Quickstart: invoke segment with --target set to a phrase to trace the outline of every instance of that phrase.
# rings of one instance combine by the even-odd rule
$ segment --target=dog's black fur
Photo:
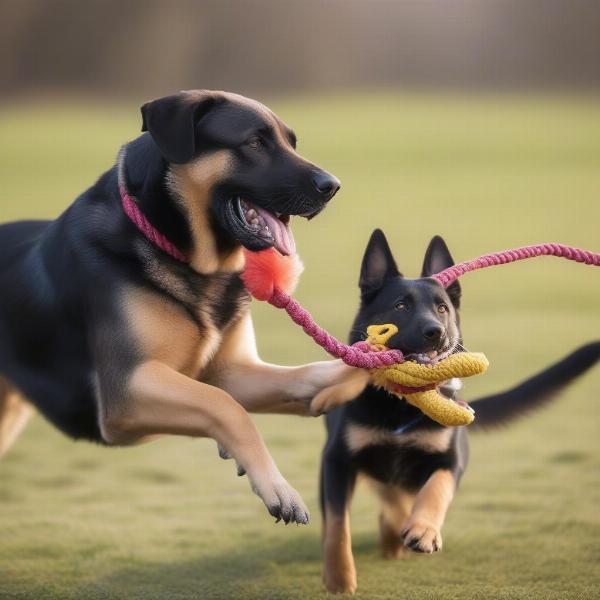
[[[0,376],[7,378],[47,419],[69,436],[105,443],[99,423],[110,407],[98,407],[100,394],[106,403],[119,403],[128,374],[141,359],[140,351],[132,340],[122,311],[120,291],[129,287],[149,290],[183,307],[201,329],[203,325],[196,316],[198,305],[218,330],[224,330],[250,300],[237,272],[199,273],[173,259],[152,244],[136,228],[122,210],[118,183],[120,167],[126,187],[150,221],[185,253],[193,250],[192,224],[177,192],[170,185],[170,169],[225,150],[231,163],[226,176],[220,178],[211,190],[209,221],[218,252],[226,255],[241,244],[254,251],[272,246],[272,242],[256,235],[240,215],[236,201],[241,197],[273,212],[311,217],[322,209],[339,188],[339,181],[295,153],[296,136],[282,121],[260,104],[234,95],[215,92],[192,92],[162,98],[142,106],[144,134],[125,146],[120,162],[107,171],[56,220],[19,222],[0,226],[0,356]]]
[[[327,414],[328,438],[323,452],[321,474],[321,506],[324,514],[342,515],[347,511],[357,475],[361,472],[381,484],[415,493],[422,488],[432,474],[441,469],[450,471],[457,485],[465,469],[468,459],[467,427],[453,428],[447,448],[435,450],[420,446],[419,438],[445,428],[424,415],[415,407],[382,389],[369,384],[359,396]],[[383,233],[377,229],[371,237],[363,261],[360,279],[361,304],[350,335],[350,343],[364,339],[367,325],[392,323],[398,327],[398,332],[388,342],[389,346],[400,350],[406,355],[453,347],[460,352],[462,343],[459,325],[460,285],[456,282],[446,290],[429,276],[453,264],[452,258],[444,241],[439,237],[433,238],[427,250],[420,279],[410,280],[400,274]],[[562,388],[597,362],[600,357],[600,342],[595,342],[577,350],[556,364],[509,391],[471,402],[477,416],[470,430],[501,425],[546,403]],[[348,436],[350,426],[360,426],[385,435],[375,435],[372,443],[364,442],[360,448],[353,448]],[[339,583],[336,573],[325,576],[331,591],[353,591],[352,583]],[[413,550],[430,552],[420,547],[419,540],[406,538],[403,543]],[[399,443],[392,443],[393,432],[403,429],[396,437]],[[446,389],[446,394],[452,398],[456,390]],[[411,436],[406,444],[401,444],[402,436]],[[331,563],[336,564],[335,558],[328,557]]]

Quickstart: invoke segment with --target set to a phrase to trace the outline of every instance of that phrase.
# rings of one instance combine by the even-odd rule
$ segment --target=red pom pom
[[[272,296],[275,287],[289,294],[293,293],[304,266],[297,255],[291,256],[284,256],[272,248],[263,251],[255,252],[245,250],[245,268],[241,276],[246,287],[253,297],[259,300],[269,300]]]

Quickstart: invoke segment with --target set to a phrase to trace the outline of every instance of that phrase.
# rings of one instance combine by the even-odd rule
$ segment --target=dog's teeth
[[[251,225],[258,226],[259,224],[259,219],[257,218],[251,218],[249,222],[250,222]]]
[[[264,226],[259,232],[259,235],[264,238],[272,238],[272,235],[270,230],[268,226]]]
[[[438,354],[437,351],[434,350],[429,352],[425,355],[431,359],[435,358],[437,355]]]
[[[253,209],[249,209],[246,213],[247,218],[251,221],[258,218],[258,213]]]

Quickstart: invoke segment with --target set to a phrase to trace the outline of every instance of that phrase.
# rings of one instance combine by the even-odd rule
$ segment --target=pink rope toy
[[[258,252],[245,251],[246,263],[242,278],[249,292],[258,300],[266,301],[278,308],[285,310],[293,321],[304,329],[307,334],[333,357],[341,359],[350,366],[372,369],[399,364],[405,361],[402,352],[393,349],[374,352],[367,342],[358,342],[352,346],[342,343],[318,325],[311,316],[291,295],[302,269],[302,265],[297,257],[284,257],[272,248]],[[439,283],[446,288],[464,274],[475,270],[541,256],[555,256],[594,266],[600,266],[600,254],[559,244],[545,243],[485,255],[470,261],[466,261],[450,267],[432,276]]]
[[[272,248],[258,252],[245,251],[246,263],[242,278],[246,287],[255,299],[268,302],[277,308],[284,309],[295,323],[301,326],[309,336],[335,358],[340,358],[350,366],[371,369],[403,363],[405,359],[401,351],[395,350],[375,351],[367,342],[358,342],[351,346],[343,343],[317,325],[312,317],[290,294],[295,286],[303,267],[297,256],[285,257]],[[444,287],[448,287],[462,275],[470,271],[540,256],[556,256],[591,265],[600,266],[600,254],[559,244],[547,243],[484,255],[474,260],[462,262],[431,276]],[[121,166],[119,176],[119,191],[124,212],[143,235],[172,258],[183,263],[189,262],[186,256],[146,218],[133,197],[128,194]]]
[[[432,276],[445,288],[450,285],[465,273],[483,268],[541,256],[553,256],[560,257],[589,265],[600,266],[600,254],[556,243],[543,243],[485,255],[470,261],[466,261],[450,267]]]

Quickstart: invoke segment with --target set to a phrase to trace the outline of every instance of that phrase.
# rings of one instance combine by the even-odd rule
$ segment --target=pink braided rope
[[[432,276],[445,288],[450,285],[466,272],[497,265],[509,263],[539,256],[555,256],[594,266],[600,266],[600,254],[581,249],[554,243],[543,243],[485,255],[470,261],[466,261],[450,267]]]
[[[184,263],[188,262],[185,256],[168,238],[161,233],[152,225],[141,211],[138,205],[129,195],[122,184],[119,188],[123,209],[126,214],[142,234],[158,247],[175,259]]]
[[[351,346],[341,342],[319,326],[308,312],[292,297],[278,288],[275,288],[272,297],[267,301],[277,308],[284,309],[295,323],[301,326],[306,333],[319,345],[334,357],[341,359],[350,366],[370,369],[384,367],[404,362],[404,355],[399,350],[390,350],[378,352],[374,352],[366,342],[359,342]]]
[[[376,352],[365,342],[359,342],[351,346],[344,344],[316,324],[310,313],[288,294],[276,287],[268,302],[277,308],[284,309],[295,323],[301,326],[308,335],[331,355],[342,360],[350,366],[372,369],[398,364],[405,361],[403,354],[397,350],[391,350]],[[485,255],[473,260],[460,263],[431,276],[446,288],[466,272],[540,256],[556,256],[591,265],[600,266],[600,254],[560,244],[544,243]]]

